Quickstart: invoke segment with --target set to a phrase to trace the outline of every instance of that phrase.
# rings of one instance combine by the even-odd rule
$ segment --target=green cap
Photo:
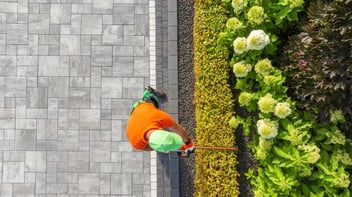
[[[182,138],[178,134],[171,132],[163,130],[156,130],[150,134],[149,139],[149,145],[153,150],[166,153],[170,151],[174,151],[180,149],[183,144]]]

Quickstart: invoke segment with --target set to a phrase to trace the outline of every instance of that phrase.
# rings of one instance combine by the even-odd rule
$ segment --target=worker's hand
[[[190,138],[188,142],[183,144],[181,148],[180,148],[178,152],[180,152],[181,156],[186,156],[186,157],[190,155],[190,153],[193,153],[194,151],[194,141],[191,139]]]

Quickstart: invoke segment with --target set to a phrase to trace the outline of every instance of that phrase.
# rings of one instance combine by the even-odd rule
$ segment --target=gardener
[[[190,152],[194,150],[194,143],[192,139],[190,139],[184,128],[180,125],[167,113],[159,109],[162,103],[167,102],[167,96],[162,90],[154,89],[148,86],[144,91],[143,98],[134,103],[132,107],[127,125],[126,132],[128,138],[131,144],[134,148],[139,150],[150,151],[154,150],[158,152],[168,153],[170,151],[177,151]]]

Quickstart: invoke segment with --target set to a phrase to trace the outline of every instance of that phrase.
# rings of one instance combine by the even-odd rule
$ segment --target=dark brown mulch
[[[193,100],[194,90],[193,54],[193,19],[194,15],[193,11],[194,5],[194,0],[178,0],[178,48],[178,66],[179,106],[179,122],[187,131],[192,139],[195,139],[195,116]],[[194,155],[187,158],[180,158],[180,197],[188,197],[193,196],[194,190],[194,183],[195,169],[194,165],[195,161]]]

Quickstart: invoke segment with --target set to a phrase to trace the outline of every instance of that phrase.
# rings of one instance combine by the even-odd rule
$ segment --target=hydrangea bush
[[[298,103],[292,100],[286,93],[288,88],[284,84],[286,79],[281,70],[272,65],[271,59],[275,58],[277,47],[280,41],[277,37],[298,20],[297,14],[304,9],[304,0],[281,0],[277,1],[249,0],[223,0],[228,2],[231,12],[231,17],[239,20],[234,24],[241,24],[239,28],[229,28],[221,34],[219,42],[233,48],[230,64],[236,78],[235,88],[238,94],[236,101],[240,107],[250,113],[239,113],[229,121],[230,126],[240,132],[239,127],[247,134],[255,134],[251,148],[255,157],[259,162],[258,168],[249,170],[246,175],[251,180],[254,196],[350,196],[351,186],[350,170],[352,161],[351,156],[351,140],[346,138],[336,125],[345,119],[340,111],[334,111],[330,115],[332,121],[320,122],[312,115],[306,111],[302,111],[297,107]]]

